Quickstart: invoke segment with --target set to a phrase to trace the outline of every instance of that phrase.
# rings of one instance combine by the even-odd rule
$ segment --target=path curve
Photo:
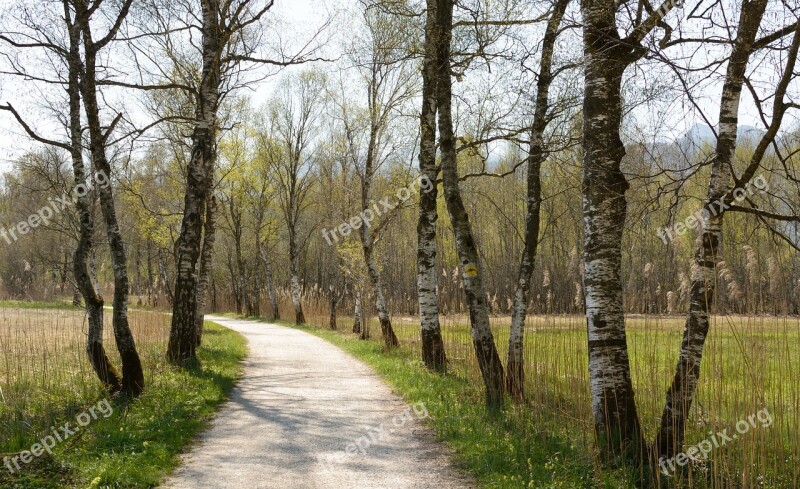
[[[447,451],[435,442],[432,432],[420,423],[419,416],[425,416],[424,406],[410,406],[390,390],[370,368],[324,340],[301,331],[266,323],[209,316],[208,319],[240,333],[248,339],[250,353],[245,362],[244,376],[233,390],[230,398],[197,444],[182,457],[182,464],[162,487],[166,489],[274,489],[356,489],[450,489],[473,488],[475,484],[452,467]]]

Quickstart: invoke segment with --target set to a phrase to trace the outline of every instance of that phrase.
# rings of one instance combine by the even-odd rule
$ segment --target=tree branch
[[[0,110],[4,110],[12,113],[12,114],[28,135],[33,139],[44,144],[61,148],[67,151],[72,151],[71,145],[61,142],[47,139],[38,135],[22,118],[10,103],[6,105],[0,105]]]

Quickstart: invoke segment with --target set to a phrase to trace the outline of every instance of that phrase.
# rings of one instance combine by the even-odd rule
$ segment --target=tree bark
[[[438,66],[437,89],[438,120],[440,135],[441,161],[445,199],[453,227],[461,266],[462,277],[469,311],[473,342],[478,362],[486,389],[486,400],[488,408],[495,409],[503,407],[504,383],[503,368],[498,354],[489,322],[487,299],[483,281],[483,273],[469,218],[460,193],[456,151],[452,117],[452,78],[450,46],[452,38],[453,0],[441,0],[436,10],[435,17],[441,32],[437,49],[437,62]]]
[[[112,171],[106,155],[106,141],[109,135],[101,127],[99,107],[97,96],[96,60],[98,52],[103,46],[93,41],[88,12],[84,12],[81,18],[85,60],[84,75],[81,86],[83,93],[85,111],[89,128],[90,150],[95,169],[103,176],[104,183],[98,178],[96,189],[99,195],[101,209],[105,222],[114,276],[114,290],[112,319],[115,338],[122,363],[122,388],[126,393],[135,397],[141,394],[144,388],[144,375],[141,362],[128,321],[129,279],[127,269],[127,257],[116,213],[111,180]],[[122,17],[126,14],[131,2],[124,3]],[[112,131],[113,126],[107,130]]]
[[[380,59],[372,62],[371,82],[369,88],[369,133],[363,173],[361,177],[361,206],[362,216],[369,212],[374,176],[377,169],[377,162],[380,143],[380,134],[385,130],[388,117],[381,106],[379,72],[382,66]],[[389,349],[399,346],[399,342],[393,329],[383,288],[380,272],[375,255],[375,247],[378,239],[369,222],[365,221],[360,228],[360,235],[362,243],[363,255],[368,273],[368,277],[374,293],[384,345]]]
[[[210,194],[206,207],[206,211],[203,242],[201,254],[198,285],[197,292],[197,314],[195,320],[196,348],[201,345],[204,327],[204,318],[206,310],[209,279],[213,265],[213,250],[216,234],[216,213],[217,209],[216,198]]]
[[[569,0],[557,0],[547,26],[543,41],[529,152],[527,162],[527,206],[524,250],[518,273],[517,285],[514,293],[512,309],[512,319],[509,337],[508,357],[506,369],[506,389],[511,396],[520,401],[524,399],[524,327],[530,296],[530,284],[534,268],[539,239],[541,196],[541,165],[545,159],[544,146],[544,133],[547,127],[547,117],[552,71],[553,53],[560,25]]]
[[[267,288],[272,312],[272,320],[280,320],[279,305],[277,299],[277,295],[274,287],[274,283],[271,263],[266,253],[262,253],[261,256],[264,263]]]
[[[616,17],[617,3],[613,0],[582,0],[581,5],[584,20],[585,88],[583,108],[583,180],[582,185],[584,228],[584,292],[587,322],[592,409],[597,439],[602,459],[610,459],[619,456],[632,461],[642,460],[643,439],[632,386],[626,336],[621,275],[621,242],[627,211],[626,192],[630,186],[620,168],[626,150],[619,136],[623,112],[621,93],[622,76],[625,69],[644,54],[639,39],[620,39]]]
[[[792,282],[790,286],[790,299],[789,297],[790,304],[789,309],[794,316],[800,315],[800,267],[798,264],[798,253],[794,252],[792,260]]]
[[[654,442],[653,449],[657,458],[670,458],[683,449],[686,424],[699,378],[704,345],[709,331],[709,314],[715,300],[716,270],[722,238],[724,208],[717,208],[716,201],[728,197],[732,176],[731,170],[737,141],[740,99],[745,79],[745,72],[767,4],[767,0],[756,0],[744,3],[740,15],[737,34],[728,65],[720,103],[720,125],[715,157],[712,162],[711,178],[704,208],[709,216],[704,219],[701,237],[697,242],[694,261],[695,265],[691,280],[690,306],[686,321],[679,359],[661,418],[660,430]]]
[[[421,330],[421,344],[423,361],[429,370],[446,373],[447,362],[439,318],[439,305],[437,292],[436,253],[436,236],[438,188],[436,184],[439,172],[436,162],[436,125],[437,109],[436,92],[437,70],[437,42],[441,33],[436,20],[437,0],[427,0],[427,18],[425,30],[425,57],[423,63],[422,105],[420,123],[420,147],[419,164],[422,175],[430,181],[433,188],[426,192],[424,188],[420,187],[419,214],[417,229],[417,290]]]
[[[384,345],[389,349],[395,348],[399,346],[399,341],[392,327],[388,309],[385,298],[379,269],[374,256],[374,242],[363,247],[369,277],[375,296],[375,301],[379,319]]]
[[[337,313],[336,309],[338,302],[338,297],[332,289],[331,293],[329,309],[329,327],[332,331],[337,329]]]
[[[361,293],[357,288],[354,292],[354,319],[352,331],[353,333],[361,335],[363,329],[362,320]]]
[[[91,209],[92,201],[89,194],[77,197],[76,206],[79,217],[79,237],[73,260],[73,271],[80,294],[83,298],[88,318],[87,352],[90,363],[98,377],[108,391],[113,395],[122,389],[122,382],[119,374],[111,363],[106,353],[103,342],[104,316],[103,307],[105,302],[96,290],[90,276],[88,261],[92,253],[94,229],[94,220]],[[69,34],[68,83],[71,155],[75,185],[84,183],[87,179],[82,150],[81,101],[80,80],[82,69],[82,63],[80,57],[80,40],[81,26],[77,18],[73,19],[67,2],[65,2],[65,16]]]
[[[217,127],[217,112],[219,100],[219,86],[221,81],[220,62],[222,43],[220,38],[219,7],[217,0],[201,0],[203,24],[202,52],[203,56],[202,76],[197,101],[195,126],[192,136],[192,152],[187,171],[187,181],[181,230],[176,246],[177,256],[172,321],[167,356],[171,363],[178,364],[195,361],[197,301],[197,265],[201,249],[204,210],[209,188],[207,176],[215,164],[215,150]]]
[[[302,306],[302,291],[299,276],[299,253],[296,238],[296,232],[295,225],[291,223],[289,233],[290,276],[290,285],[292,301],[295,312],[295,324],[305,324],[305,318]]]
[[[167,300],[170,305],[174,304],[174,296],[171,289],[170,284],[167,273],[166,263],[164,257],[164,250],[160,249],[157,254],[158,254],[158,270],[160,278],[161,289],[166,296]]]
[[[242,251],[243,225],[243,212],[241,203],[237,206],[237,199],[232,195],[228,197],[228,212],[230,223],[230,229],[234,244],[234,250],[236,265],[236,273],[231,268],[231,277],[234,287],[234,293],[236,296],[236,305],[237,313],[241,314],[244,312],[246,316],[252,316],[252,309],[248,276],[249,274],[247,269]]]
[[[153,292],[155,281],[153,269],[151,247],[151,241],[148,237],[147,244],[147,287],[147,304],[154,307]]]

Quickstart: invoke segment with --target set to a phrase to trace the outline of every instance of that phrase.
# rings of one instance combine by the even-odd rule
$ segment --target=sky
[[[269,14],[271,19],[279,19],[280,25],[278,32],[281,38],[308,38],[325,19],[335,16],[344,21],[342,7],[353,4],[355,0],[276,0],[274,9]],[[652,134],[656,137],[678,138],[700,119],[695,111],[685,104],[678,103],[659,107],[643,106],[628,117],[637,128],[641,128],[643,134]],[[0,75],[0,103],[11,102],[36,129],[49,138],[61,138],[59,129],[41,109],[43,99],[37,91],[36,84]],[[14,160],[34,146],[9,113],[0,112],[0,171],[9,170]],[[256,106],[267,100],[273,92],[275,82],[280,77],[274,76],[258,84],[254,89],[242,93],[250,97]],[[741,124],[758,125],[753,106],[744,99],[741,114]],[[703,109],[714,118],[715,113],[714,100],[718,98],[719,87],[709,83],[707,94],[708,105]],[[348,37],[348,32],[340,27],[333,34],[332,45]],[[0,11],[17,2],[40,1],[36,0],[0,0]],[[124,98],[119,103],[129,105]],[[660,134],[656,127],[662,128]],[[121,97],[130,97],[129,93]]]
[[[64,136],[60,134],[58,126],[48,120],[48,115],[41,110],[41,99],[35,90],[31,89],[31,82],[0,75],[0,104],[12,103],[25,120],[45,137],[61,140]],[[335,14],[334,3],[341,3],[341,0],[277,0],[270,14],[280,19],[281,27],[280,31],[283,36],[299,33],[315,32],[318,26],[329,16]],[[10,170],[15,160],[38,144],[30,139],[9,113],[0,110],[0,173]],[[262,102],[268,98],[277,77],[273,77],[261,83],[255,91],[245,93],[257,103]],[[40,0],[0,0],[0,12],[21,1],[26,2]]]

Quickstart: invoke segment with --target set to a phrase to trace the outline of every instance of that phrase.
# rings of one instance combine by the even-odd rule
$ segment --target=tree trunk
[[[583,0],[582,5],[584,23],[585,81],[583,142],[584,156],[583,182],[582,186],[585,248],[584,253],[584,292],[587,322],[592,408],[596,434],[601,456],[607,460],[619,455],[629,460],[640,460],[644,443],[632,386],[626,336],[621,275],[621,242],[627,212],[626,191],[630,187],[620,168],[625,149],[619,135],[622,116],[621,81],[624,70],[640,55],[633,45],[626,45],[619,36],[614,13],[617,4],[612,0],[596,1]]]
[[[232,296],[234,303],[234,308],[237,315],[242,315],[243,311],[243,305],[242,294],[240,290],[241,285],[236,267],[234,266],[230,251],[228,253],[227,262],[231,288]]]
[[[661,418],[660,430],[652,446],[657,458],[670,458],[683,449],[686,423],[699,377],[703,350],[709,329],[709,315],[715,299],[716,269],[722,238],[724,209],[716,206],[717,200],[727,198],[732,178],[731,170],[737,139],[739,105],[748,61],[767,5],[767,0],[755,0],[744,4],[740,14],[739,27],[728,65],[720,103],[720,125],[715,157],[712,163],[711,178],[704,208],[709,216],[703,219],[702,237],[697,243],[691,287],[690,302],[678,363]]]
[[[152,262],[151,247],[151,242],[148,238],[147,243],[147,304],[150,306],[154,306],[153,299],[154,275]]]
[[[114,291],[112,320],[117,349],[121,357],[122,367],[122,388],[126,393],[135,397],[141,394],[144,388],[144,375],[141,362],[128,321],[129,280],[127,270],[127,257],[117,218],[111,180],[112,171],[106,155],[106,142],[108,135],[101,126],[96,84],[96,58],[99,47],[93,42],[88,15],[82,16],[85,60],[82,88],[90,138],[90,151],[95,168],[99,173],[96,187],[100,200],[102,212],[105,222],[114,277]]]
[[[361,295],[360,290],[354,290],[354,321],[352,331],[353,333],[361,335],[363,329],[362,318]]]
[[[377,263],[374,256],[373,243],[368,246],[364,245],[364,254],[366,261],[369,278],[375,295],[375,299],[382,335],[386,348],[391,349],[399,346],[399,341],[392,327],[390,318],[383,290],[383,287]]]
[[[212,306],[211,306],[213,311],[214,311],[218,310],[217,295],[216,283],[214,278],[212,274],[211,281],[211,295],[212,303],[211,301]]]
[[[384,293],[380,272],[375,256],[375,249],[377,238],[370,223],[366,220],[360,229],[364,261],[375,298],[383,340],[387,350],[399,346],[399,342],[393,329]],[[380,111],[377,93],[379,89],[373,77],[373,84],[369,89],[374,93],[369,97],[370,125],[369,137],[365,161],[364,172],[361,178],[361,215],[369,213],[373,180],[377,165],[375,161],[377,157],[378,140],[382,122],[376,118],[380,119]]]
[[[438,102],[442,175],[446,203],[453,227],[461,265],[462,277],[469,311],[473,342],[478,362],[486,389],[486,398],[487,406],[494,410],[503,406],[504,382],[503,369],[489,324],[487,299],[483,281],[481,266],[469,219],[460,194],[456,152],[452,116],[452,77],[450,47],[452,35],[453,0],[441,0],[435,14],[438,25],[441,30],[437,51],[438,55],[437,104]]]
[[[363,308],[363,289],[359,289],[358,294],[356,301],[356,320],[360,325],[359,340],[367,340],[371,338],[369,323],[368,317],[365,316]]]
[[[217,125],[217,114],[221,76],[219,57],[221,53],[222,43],[220,38],[219,9],[216,0],[201,0],[203,23],[202,49],[203,57],[203,68],[197,101],[195,126],[192,136],[192,152],[187,171],[187,181],[181,230],[176,246],[177,256],[172,321],[167,356],[172,364],[196,361],[196,330],[195,323],[197,315],[197,264],[200,255],[204,212],[209,188],[208,176],[215,165],[215,152]]]
[[[271,306],[272,314],[271,320],[280,320],[279,305],[277,299],[277,295],[274,287],[274,283],[271,263],[268,257],[264,252],[261,256],[264,263],[266,280],[267,289]]]
[[[196,348],[201,345],[204,326],[204,318],[206,310],[209,278],[213,266],[213,249],[215,241],[216,229],[216,213],[217,209],[215,196],[210,195],[206,206],[205,229],[200,261],[200,266],[197,293],[197,314],[195,320]]]
[[[113,395],[121,390],[122,384],[119,373],[114,369],[106,353],[103,342],[104,316],[103,309],[104,303],[102,298],[97,292],[90,276],[88,261],[92,253],[94,228],[94,221],[91,208],[92,201],[89,195],[79,195],[76,202],[79,218],[79,237],[73,260],[73,272],[77,285],[76,296],[79,291],[84,301],[88,317],[87,354],[91,365],[100,380],[108,391]],[[87,181],[87,175],[83,159],[82,144],[80,78],[81,71],[80,48],[80,25],[71,20],[71,15],[65,4],[65,13],[68,26],[70,45],[68,61],[70,121],[71,158],[76,186]],[[81,302],[73,297],[73,304]]]
[[[789,300],[790,302],[789,309],[793,315],[800,315],[800,268],[798,265],[798,254],[796,251],[793,255],[792,264],[792,282],[790,286],[790,295]]]
[[[560,25],[569,0],[558,0],[549,19],[543,42],[529,153],[527,163],[527,207],[524,251],[518,271],[517,287],[514,293],[506,372],[506,389],[511,396],[518,400],[524,400],[524,327],[530,296],[530,287],[538,246],[540,222],[541,194],[541,166],[545,158],[544,147],[544,133],[547,127],[547,116],[550,87],[552,80],[552,69],[553,53]]]
[[[229,201],[229,205],[231,218],[232,235],[234,242],[234,247],[237,270],[235,277],[232,273],[232,278],[237,285],[236,288],[238,294],[237,305],[237,313],[245,312],[246,316],[253,317],[253,310],[250,293],[249,275],[242,252],[242,238],[243,234],[242,219],[242,211],[236,209],[235,199],[232,196]]]
[[[335,292],[331,291],[330,303],[329,310],[330,314],[329,319],[329,326],[331,330],[337,330],[337,313],[336,309],[338,302],[338,298]]]
[[[427,192],[420,187],[419,215],[417,229],[418,244],[417,251],[417,290],[421,329],[421,344],[423,361],[429,370],[446,373],[447,361],[441,331],[437,290],[436,257],[436,235],[438,188],[436,184],[439,172],[436,162],[436,127],[437,105],[436,98],[437,60],[436,55],[437,39],[441,34],[435,19],[438,0],[427,0],[427,18],[425,30],[425,55],[423,67],[422,105],[420,123],[421,139],[419,161],[421,174],[431,182],[432,188]]]
[[[161,285],[161,288],[167,299],[170,305],[174,304],[174,296],[171,288],[169,284],[170,282],[168,279],[165,259],[164,258],[164,250],[158,250],[158,267]]]
[[[261,286],[260,277],[258,272],[254,273],[251,304],[252,306],[252,317],[261,317],[260,307],[261,291]]]
[[[292,300],[295,312],[295,320],[296,324],[305,324],[305,318],[302,306],[302,292],[298,273],[299,267],[299,254],[296,239],[296,231],[291,224],[289,235],[290,271],[290,285]]]
[[[134,263],[135,271],[135,284],[134,291],[138,298],[138,305],[142,305],[141,298],[141,251],[138,245],[135,249],[135,265]]]

